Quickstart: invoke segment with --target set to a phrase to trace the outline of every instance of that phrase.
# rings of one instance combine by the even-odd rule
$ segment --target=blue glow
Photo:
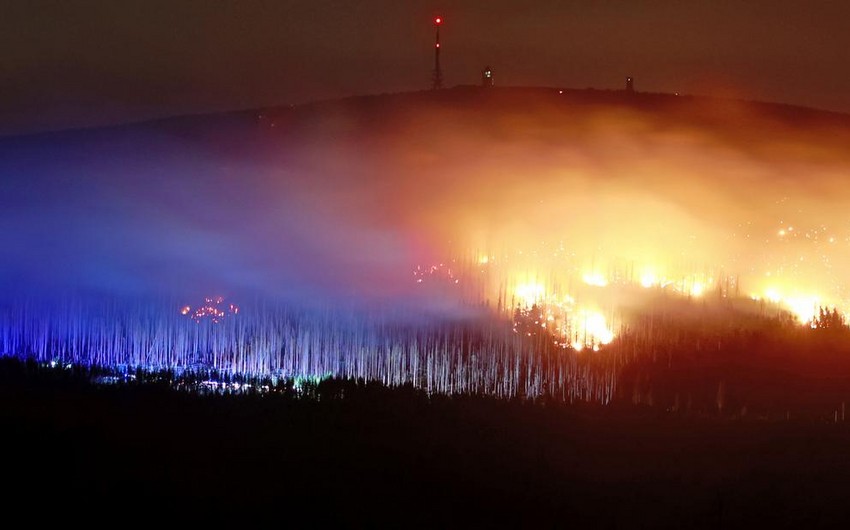
[[[0,312],[0,355],[36,360],[51,366],[109,367],[115,371],[97,382],[114,383],[131,381],[136,369],[200,376],[200,390],[241,392],[252,377],[273,381],[290,380],[296,392],[328,378],[377,381],[389,386],[411,385],[429,393],[490,395],[503,398],[552,396],[566,401],[584,400],[608,403],[615,389],[614,369],[594,366],[593,358],[567,350],[541,347],[541,339],[529,340],[512,332],[510,325],[494,317],[440,323],[410,324],[413,319],[330,310],[323,312],[295,311],[287,307],[257,302],[218,322],[194,320],[165,304],[121,306],[113,303],[75,303],[49,309],[28,304],[15,304]]]

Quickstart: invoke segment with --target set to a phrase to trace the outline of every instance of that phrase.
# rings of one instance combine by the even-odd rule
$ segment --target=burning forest
[[[719,413],[777,415],[804,408],[822,416],[844,414],[843,378],[811,400],[782,390],[791,372],[804,387],[827,374],[847,373],[850,251],[850,225],[847,218],[850,121],[846,116],[786,106],[674,95],[545,89],[461,89],[360,98],[206,118],[189,118],[113,129],[50,134],[1,141],[3,181],[2,286],[6,294],[0,314],[0,354],[47,363],[277,378],[326,377],[415,386],[429,392],[609,404],[618,400]]]

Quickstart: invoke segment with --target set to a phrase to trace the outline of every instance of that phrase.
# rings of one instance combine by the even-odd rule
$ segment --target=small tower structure
[[[493,73],[490,67],[486,66],[482,72],[482,87],[486,88],[490,88],[494,86],[494,82]]]
[[[443,88],[443,77],[440,62],[440,27],[443,23],[443,19],[440,15],[434,18],[435,32],[436,32],[435,39],[435,63],[432,81],[432,89],[437,90]]]

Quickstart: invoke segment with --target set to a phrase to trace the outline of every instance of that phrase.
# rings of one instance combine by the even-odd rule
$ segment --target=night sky
[[[418,526],[529,526],[538,518],[580,526],[727,527],[837,527],[848,518],[850,345],[850,1],[756,0],[0,0],[0,425],[8,448],[1,475],[17,495],[6,504],[70,516],[204,516],[341,518],[340,522],[401,521]],[[430,90],[434,63],[434,19],[440,16],[443,90]],[[479,87],[483,68],[491,66],[497,88]]]
[[[118,122],[189,113],[248,108],[362,94],[404,91],[428,88],[432,63],[432,15],[442,14],[446,19],[442,36],[446,86],[477,83],[480,69],[490,64],[500,85],[535,85],[572,87],[619,88],[625,75],[635,76],[637,90],[721,95],[850,111],[850,67],[848,63],[850,3],[777,0],[741,2],[597,1],[478,2],[449,0],[441,2],[376,0],[354,1],[313,0],[308,2],[245,0],[215,3],[206,0],[42,1],[5,2],[0,23],[0,135]]]

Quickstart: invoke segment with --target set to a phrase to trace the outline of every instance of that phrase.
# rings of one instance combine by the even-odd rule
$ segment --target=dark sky
[[[8,0],[0,17],[0,134],[126,121],[184,113],[244,108],[361,94],[414,90],[428,87],[432,62],[432,15],[439,13],[446,18],[442,38],[446,85],[476,83],[482,66],[492,65],[498,84],[617,88],[626,74],[634,75],[638,90],[728,95],[850,112],[850,3],[777,0],[751,1],[653,1],[555,0],[531,2],[487,1],[352,0],[268,1],[155,0],[87,1]]]

